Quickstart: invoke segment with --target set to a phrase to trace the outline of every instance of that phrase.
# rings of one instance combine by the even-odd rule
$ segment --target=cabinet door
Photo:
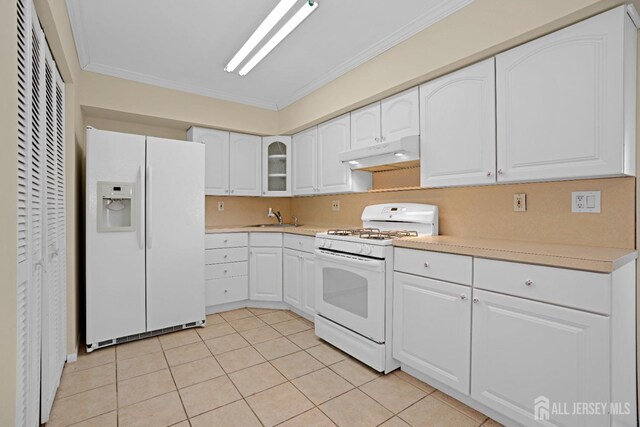
[[[400,139],[405,136],[416,135],[420,135],[419,112],[419,101],[418,88],[416,87],[382,100],[381,104],[382,128],[382,141],[391,141]]]
[[[262,196],[281,197],[291,196],[291,136],[274,136],[272,137],[264,137],[262,143],[262,169],[263,173],[262,182]]]
[[[261,193],[261,179],[262,175],[261,160],[261,154],[262,148],[261,137],[252,135],[233,133],[230,134],[230,194],[238,196],[259,196]]]
[[[377,102],[368,106],[362,108],[351,113],[351,149],[362,148],[380,142],[381,132],[381,103]]]
[[[189,128],[188,138],[192,141],[197,141],[205,144],[205,195],[229,195],[229,132],[211,129],[197,128]]]
[[[464,286],[401,273],[394,273],[394,281],[393,354],[394,358],[464,394],[469,394],[471,342],[471,288]]]
[[[609,318],[585,312],[485,291],[474,290],[473,318],[472,379],[471,394],[474,399],[503,414],[525,425],[536,426],[540,425],[538,420],[534,420],[534,409],[542,405],[554,404],[565,405],[570,412],[575,402],[609,402]],[[609,426],[609,416],[558,415],[551,412],[549,421],[554,425],[573,426]]]
[[[306,313],[312,316],[316,314],[315,307],[315,256],[311,253],[303,253],[302,258],[301,274],[302,292],[302,304],[301,309]]]
[[[249,262],[250,266],[249,299],[259,301],[282,301],[283,297],[282,290],[283,279],[282,268],[282,255],[283,257],[282,248],[276,248],[261,247],[257,248],[251,248]]]
[[[283,301],[298,309],[302,309],[302,276],[301,272],[302,260],[302,254],[301,252],[288,249],[283,249]]]
[[[626,18],[624,7],[619,7],[496,56],[497,96],[497,135],[498,181],[540,180],[560,178],[615,175],[623,173],[624,123],[623,99],[624,87],[624,23]]]
[[[495,79],[494,58],[484,61],[425,84],[420,87],[421,110],[421,187],[433,187],[460,185],[489,184],[495,182]]]
[[[351,190],[351,172],[348,166],[342,163],[339,158],[339,153],[349,149],[350,145],[350,117],[348,113],[337,118],[322,124],[318,126],[318,189],[320,193],[333,193],[346,192]]]
[[[294,135],[292,139],[293,163],[293,195],[303,195],[314,194],[317,190],[317,126]]]

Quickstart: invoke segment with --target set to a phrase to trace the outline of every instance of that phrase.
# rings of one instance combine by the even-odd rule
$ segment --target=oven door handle
[[[358,267],[377,272],[385,272],[385,261],[382,260],[360,257],[353,255],[339,253],[316,249],[315,252],[316,259],[339,263],[344,265]]]

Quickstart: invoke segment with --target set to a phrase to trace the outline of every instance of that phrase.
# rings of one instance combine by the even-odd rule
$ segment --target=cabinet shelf
[[[276,154],[272,155],[268,155],[269,160],[270,159],[273,159],[286,160],[287,156],[286,154]]]
[[[286,173],[272,173],[267,175],[269,176],[267,177],[272,178],[286,178]]]

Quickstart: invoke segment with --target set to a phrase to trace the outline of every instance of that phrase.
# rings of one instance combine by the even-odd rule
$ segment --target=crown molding
[[[320,78],[315,80],[294,92],[291,96],[283,99],[276,103],[278,111],[282,109],[310,94],[316,90],[361,65],[420,32],[437,22],[473,2],[473,0],[444,0],[431,9],[377,43],[359,53],[347,61],[334,68]]]

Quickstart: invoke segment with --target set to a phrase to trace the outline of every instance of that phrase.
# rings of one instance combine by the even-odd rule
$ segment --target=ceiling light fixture
[[[282,18],[295,4],[297,0],[281,0],[278,4],[264,20],[242,47],[235,55],[226,66],[224,70],[228,72],[233,72],[236,68],[251,52],[258,44],[275,26]]]
[[[306,1],[300,10],[293,16],[286,23],[243,67],[239,72],[240,76],[244,76],[250,71],[288,35],[318,7],[318,1]]]

